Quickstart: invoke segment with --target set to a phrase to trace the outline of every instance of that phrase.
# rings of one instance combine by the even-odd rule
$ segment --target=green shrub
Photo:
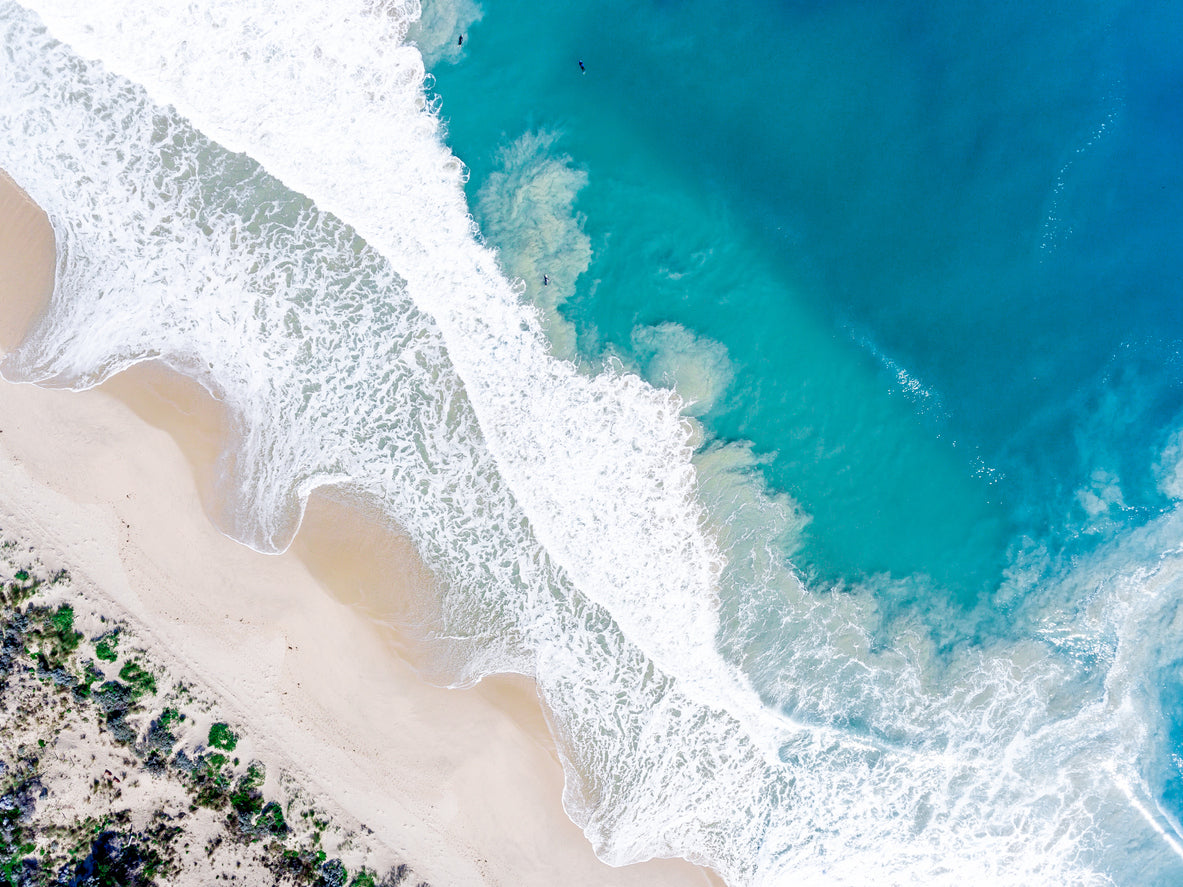
[[[118,643],[118,635],[112,634],[100,639],[95,646],[95,654],[97,658],[103,661],[112,662],[116,660],[118,655],[116,651]]]
[[[210,746],[228,751],[233,751],[236,747],[238,738],[227,724],[219,722],[211,725],[208,736],[208,742]]]
[[[138,662],[133,661],[124,664],[119,673],[119,677],[127,683],[133,695],[137,699],[143,695],[156,693],[157,687],[154,676],[149,672],[140,666]]]

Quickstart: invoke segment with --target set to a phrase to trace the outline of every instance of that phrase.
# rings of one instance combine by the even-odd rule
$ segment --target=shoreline
[[[157,365],[140,365],[89,391],[75,392],[0,381],[0,519],[28,540],[45,563],[68,567],[88,592],[129,614],[152,644],[201,679],[334,804],[375,831],[375,838],[407,858],[435,882],[457,884],[720,885],[715,873],[681,859],[663,859],[614,869],[596,859],[586,838],[562,810],[563,775],[532,679],[514,675],[488,677],[472,689],[448,690],[428,684],[415,666],[415,644],[396,624],[416,593],[429,593],[431,575],[407,540],[327,493],[313,496],[293,546],[283,555],[262,555],[220,533],[209,516],[217,511],[212,489],[226,422],[219,405],[199,384]],[[48,302],[53,281],[53,234],[46,216],[4,175],[0,180],[0,351],[11,351]]]

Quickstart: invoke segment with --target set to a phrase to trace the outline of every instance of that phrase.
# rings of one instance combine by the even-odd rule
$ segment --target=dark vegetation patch
[[[235,733],[231,731],[228,725],[224,723],[219,722],[211,725],[208,736],[208,742],[210,746],[227,751],[232,751],[236,748],[238,739]]]
[[[117,648],[119,637],[118,632],[111,632],[97,639],[95,645],[95,655],[100,660],[108,662],[114,662],[118,657]]]
[[[136,660],[124,664],[119,673],[120,679],[126,682],[130,692],[137,698],[147,695],[154,695],[157,690],[155,678],[150,672],[145,669]]]

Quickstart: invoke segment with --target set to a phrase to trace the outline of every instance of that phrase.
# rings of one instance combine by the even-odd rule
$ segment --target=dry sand
[[[24,536],[47,564],[66,566],[78,585],[132,615],[145,639],[216,692],[264,746],[268,744],[305,774],[308,786],[374,830],[377,837],[438,885],[718,885],[712,873],[681,860],[660,860],[622,868],[605,866],[561,808],[562,775],[533,685],[525,678],[499,677],[470,690],[445,690],[425,683],[414,668],[415,646],[395,630],[417,595],[430,592],[432,578],[406,539],[329,497],[317,497],[291,551],[281,556],[261,555],[219,533],[209,515],[217,511],[210,492],[226,418],[203,388],[160,367],[143,366],[87,393],[52,390],[0,381],[0,525]],[[6,179],[0,181],[0,346],[9,351],[43,309],[52,283],[53,242],[48,220]]]

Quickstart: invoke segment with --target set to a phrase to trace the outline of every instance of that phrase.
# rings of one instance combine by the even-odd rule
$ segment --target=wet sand
[[[416,621],[436,581],[403,534],[339,490],[313,495],[292,549],[280,556],[261,555],[229,539],[217,529],[216,479],[230,418],[205,388],[157,363],[137,366],[90,392],[71,392],[0,382],[0,522],[34,544],[41,559],[60,565],[143,626],[143,633],[223,697],[236,715],[306,774],[326,797],[374,830],[379,838],[440,884],[607,885],[718,885],[712,873],[682,860],[661,860],[615,869],[597,861],[586,839],[561,809],[563,776],[532,680],[500,675],[468,690],[444,690],[421,679],[430,666],[414,639]],[[0,182],[0,346],[11,351],[45,309],[52,285],[53,239],[48,219],[5,179]]]
[[[17,346],[33,322],[45,309],[52,291],[56,255],[52,228],[46,214],[30,200],[4,172],[0,169],[0,351],[7,353]]]

